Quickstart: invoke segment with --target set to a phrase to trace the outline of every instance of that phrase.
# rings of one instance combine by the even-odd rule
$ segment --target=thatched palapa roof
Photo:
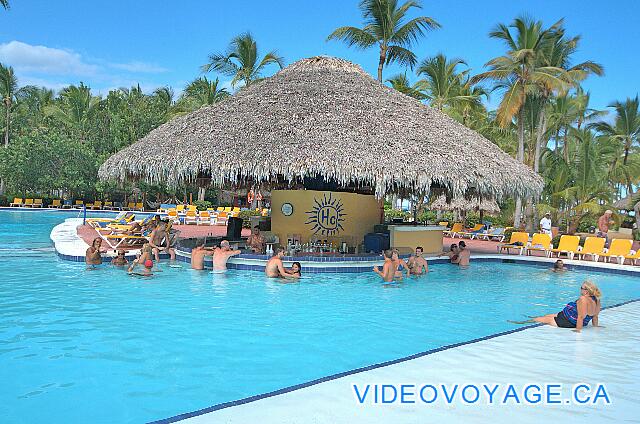
[[[500,213],[500,207],[494,199],[489,199],[474,197],[468,199],[463,197],[452,198],[450,202],[447,202],[445,195],[440,195],[427,207],[432,210],[441,210],[448,211],[459,210],[457,211],[481,210],[490,213]]]
[[[223,101],[174,119],[162,125],[137,142],[109,158],[99,169],[99,178],[120,180],[140,178],[150,182],[165,182],[173,186],[206,174],[216,186],[270,183],[274,181],[299,182],[305,177],[319,178],[336,182],[342,186],[370,186],[379,198],[391,192],[408,192],[427,195],[434,186],[458,197],[470,190],[492,198],[515,195],[538,195],[542,189],[542,179],[526,166],[516,161],[488,140],[442,113],[376,81],[358,66],[344,60],[328,57],[314,57],[295,62],[273,76],[244,88]]]
[[[632,201],[635,199],[640,199],[640,194],[638,193],[633,193],[628,195],[628,196],[617,201],[613,204],[614,207],[619,210],[625,210],[630,211],[634,210],[635,203]]]

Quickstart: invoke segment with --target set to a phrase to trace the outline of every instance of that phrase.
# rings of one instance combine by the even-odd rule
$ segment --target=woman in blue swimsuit
[[[581,286],[581,294],[580,298],[567,304],[562,311],[556,314],[550,314],[543,316],[533,318],[533,321],[558,327],[565,328],[574,328],[576,332],[580,332],[583,326],[587,326],[591,320],[594,326],[598,327],[598,317],[601,307],[600,299],[601,297],[601,292],[597,286],[592,282],[587,280]]]

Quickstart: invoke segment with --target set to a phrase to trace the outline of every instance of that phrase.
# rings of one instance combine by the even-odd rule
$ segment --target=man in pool
[[[410,257],[408,261],[408,265],[410,274],[416,275],[420,275],[428,272],[428,264],[423,256],[423,248],[419,245],[415,250],[415,254]]]
[[[118,250],[117,253],[116,257],[111,260],[111,264],[114,266],[127,266],[129,263],[125,256],[125,251],[123,250]]]
[[[160,221],[151,233],[149,237],[150,241],[149,241],[153,251],[156,260],[158,263],[160,259],[159,256],[160,252],[165,251],[169,253],[171,260],[175,260],[175,250],[170,246],[170,242],[169,235],[166,230],[166,222]]]
[[[231,250],[230,245],[228,240],[222,240],[219,248],[214,249],[213,256],[213,271],[223,272],[227,269],[226,265],[229,258],[236,255],[240,254],[242,252],[239,250]]]
[[[197,245],[192,249],[191,254],[191,268],[195,270],[204,270],[204,260],[206,256],[213,256],[215,252],[216,248],[209,248],[205,247],[205,240],[198,240]]]
[[[471,251],[466,248],[466,244],[463,240],[458,243],[458,252],[457,257],[456,259],[451,261],[453,263],[457,264],[461,266],[469,266],[470,260],[470,252]]]
[[[279,247],[274,251],[274,256],[269,259],[265,267],[265,273],[267,277],[272,278],[288,278],[293,277],[293,273],[288,272],[283,265],[282,259],[284,256],[284,247]]]
[[[455,263],[456,260],[457,262],[459,250],[457,244],[454,243],[450,245],[450,251],[447,252],[443,252],[437,255],[439,257],[446,255],[450,259],[450,263]]]
[[[564,267],[564,264],[562,260],[558,259],[554,264],[554,265],[552,269],[553,272],[563,272],[568,270]]]
[[[377,266],[373,266],[373,271],[379,275],[383,280],[385,282],[392,282],[395,276],[395,272],[396,270],[394,265],[392,261],[393,254],[393,250],[385,250],[383,253],[384,259],[384,263],[381,271]]]
[[[101,253],[106,253],[106,249],[101,248],[102,243],[102,239],[100,237],[96,237],[93,241],[91,246],[86,250],[85,261],[86,265],[98,265],[102,264],[102,260]]]

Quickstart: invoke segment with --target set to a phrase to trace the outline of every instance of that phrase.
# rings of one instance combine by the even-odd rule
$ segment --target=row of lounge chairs
[[[23,207],[42,208],[43,206],[43,199],[38,199],[28,198],[23,200],[22,198],[14,198],[13,202],[10,203],[10,207]]]
[[[69,200],[53,199],[51,203],[47,208],[52,209],[82,209],[84,206],[86,209],[99,210],[116,210],[139,211],[143,211],[144,207],[142,202],[129,202],[125,205],[119,202],[103,201],[96,200],[92,203],[85,203],[84,200],[76,200],[73,203]],[[40,208],[44,207],[43,199],[35,199],[27,198],[23,200],[22,198],[14,198],[13,202],[10,203],[10,207],[27,207]]]
[[[209,208],[203,211],[198,211],[196,205],[178,205],[162,204],[158,211],[160,213],[167,216],[169,220],[175,223],[180,223],[198,225],[227,225],[229,218],[238,217],[241,211],[240,207],[227,207]],[[268,209],[263,209],[260,211],[262,216],[268,216]]]
[[[494,241],[503,242],[505,237],[505,232],[507,228],[494,228],[486,230],[484,224],[476,224],[473,228],[465,229],[462,223],[454,223],[451,229],[444,231],[444,235],[453,238],[459,237],[461,238],[480,239],[490,241]],[[438,224],[446,226],[447,222],[442,222]]]
[[[640,250],[632,251],[633,240],[627,239],[612,239],[609,249],[605,247],[606,239],[599,237],[587,237],[583,246],[579,245],[581,237],[572,235],[562,235],[557,248],[553,248],[550,234],[536,233],[529,239],[529,234],[525,232],[513,232],[508,243],[501,244],[497,248],[499,252],[517,250],[521,256],[524,252],[528,255],[535,251],[544,252],[545,256],[552,258],[555,254],[559,259],[562,254],[569,259],[573,259],[577,256],[582,261],[588,258],[597,263],[601,257],[605,263],[615,259],[618,264],[624,264],[628,259],[632,265],[640,263]]]

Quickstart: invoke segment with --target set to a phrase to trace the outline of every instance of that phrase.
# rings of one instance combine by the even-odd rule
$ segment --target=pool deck
[[[515,423],[519,424],[549,422],[640,422],[640,392],[637,387],[640,375],[640,333],[632,323],[640,320],[640,301],[634,301],[601,311],[600,328],[587,327],[580,333],[548,326],[532,326],[504,334],[426,352],[388,364],[380,364],[366,370],[358,370],[266,394],[159,421],[158,423],[180,422],[185,424],[234,423],[288,424],[301,423],[460,423]],[[459,395],[453,403],[447,404],[441,391],[438,401],[428,405],[419,401],[413,404],[373,404],[370,396],[364,404],[358,403],[353,387],[354,383],[363,389],[369,384],[392,384],[399,388],[401,384],[448,386],[473,384],[477,386],[500,384],[502,388],[495,392],[498,404],[488,405],[486,395],[476,404],[463,403]],[[519,397],[523,400],[522,391],[528,385],[562,384],[561,404],[514,404],[513,398],[505,405],[501,404],[509,384],[514,384]],[[587,404],[566,403],[574,386],[581,383],[590,384],[594,389],[597,384],[604,384],[611,403]]]

